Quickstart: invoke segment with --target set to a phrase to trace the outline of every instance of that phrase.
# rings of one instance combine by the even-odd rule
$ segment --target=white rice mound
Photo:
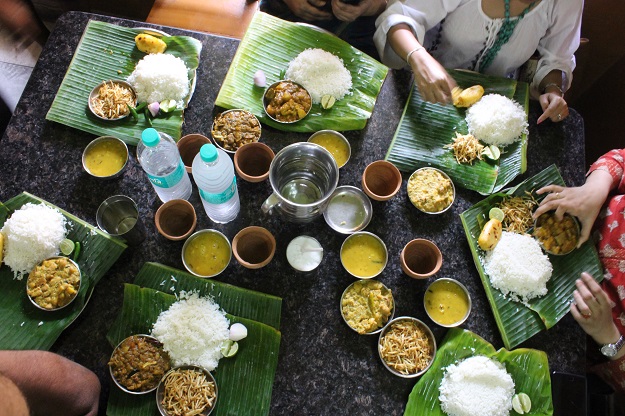
[[[221,347],[229,338],[229,322],[223,310],[209,297],[200,297],[197,292],[187,292],[181,291],[179,300],[173,304],[168,310],[161,312],[153,327],[151,335],[163,343],[163,348],[169,355],[174,365],[197,365],[211,371],[217,367],[219,359],[222,358]]]
[[[504,147],[518,140],[523,133],[527,134],[528,130],[527,116],[522,106],[513,100],[498,94],[489,94],[484,96],[476,103],[467,110],[466,119],[469,133],[473,134],[478,140],[489,145],[493,145]]]
[[[166,99],[172,99],[178,101],[183,100],[189,93],[189,85],[188,70],[183,60],[170,54],[157,53],[159,54],[149,54],[139,61],[131,74],[127,80],[136,90],[138,102],[160,102]]]
[[[449,416],[508,416],[512,408],[512,400],[515,390],[514,381],[501,363],[483,356],[475,356],[466,359],[457,364],[447,366],[439,389],[439,398],[442,410]]]
[[[344,65],[342,60],[333,54],[321,49],[316,48],[314,49],[307,49],[303,51],[289,63],[286,73],[286,78],[303,86],[310,94],[313,103],[319,104],[323,95],[331,95],[338,101],[351,91],[352,81],[351,75]]]
[[[547,291],[546,285],[552,274],[553,269],[548,257],[543,253],[539,244],[535,239],[526,234],[520,234],[504,231],[499,242],[492,251],[487,252],[483,262],[486,272],[489,276],[492,286],[501,291],[504,296],[510,295],[512,299],[526,303],[530,299],[546,295]]]
[[[1,231],[5,237],[5,244],[4,261],[13,271],[15,279],[21,280],[39,263],[45,259],[59,254],[59,245],[66,235],[66,219],[58,210],[43,204],[27,203],[13,213],[6,221]]]

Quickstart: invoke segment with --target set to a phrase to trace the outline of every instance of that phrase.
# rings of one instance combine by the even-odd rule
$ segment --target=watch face
[[[602,354],[608,357],[612,357],[616,355],[617,351],[614,345],[615,344],[610,344],[602,346],[601,350]]]

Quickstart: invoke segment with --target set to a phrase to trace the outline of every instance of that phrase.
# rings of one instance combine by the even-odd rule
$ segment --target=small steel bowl
[[[230,154],[234,154],[238,148],[248,143],[259,142],[262,132],[262,128],[261,124],[255,115],[248,110],[240,109],[229,109],[217,115],[214,120],[211,129],[211,135],[213,142],[219,148]],[[234,149],[230,149],[226,148],[222,140],[216,137],[216,133],[215,129],[217,123],[221,118],[233,116],[238,114],[244,115],[247,119],[244,124],[249,126],[249,119],[258,126],[258,133],[254,135],[253,140],[240,143],[235,143]],[[240,121],[238,117],[236,121]]]
[[[377,276],[382,273],[386,266],[388,261],[388,251],[386,246],[382,239],[378,236],[372,233],[364,231],[359,231],[348,236],[343,243],[341,247],[340,252],[341,263],[347,272],[348,272],[353,276],[360,279],[369,279]],[[362,235],[366,235],[370,236],[379,242],[382,247],[385,254],[384,264],[383,265],[378,272],[370,276],[359,276],[355,274],[345,266],[343,259],[343,253],[346,243],[351,239],[357,238]]]
[[[535,220],[532,235],[539,243],[542,249],[547,253],[558,256],[567,255],[577,248],[577,244],[581,234],[581,227],[579,221],[575,216],[565,213],[562,221],[570,222],[571,228],[568,229],[573,232],[574,242],[571,242],[571,246],[564,251],[557,251],[553,249],[548,249],[545,247],[544,236],[542,235],[542,223],[551,217],[555,216],[555,211],[550,211],[542,214]]]
[[[414,378],[423,375],[431,366],[435,358],[437,349],[435,337],[429,327],[424,323],[418,319],[406,316],[395,318],[387,323],[380,333],[378,341],[378,354],[385,368],[394,375],[404,378]],[[432,352],[430,361],[426,367],[417,372],[408,374],[403,374],[389,366],[383,357],[381,351],[382,341],[384,337],[392,327],[394,323],[404,320],[406,320],[415,322],[420,329],[426,334],[430,348]]]
[[[349,234],[362,230],[368,225],[372,218],[373,212],[371,201],[367,197],[360,189],[353,186],[346,185],[337,187],[329,199],[328,205],[324,211],[323,215],[326,222],[331,228],[340,233]]]
[[[411,197],[410,193],[408,193],[409,198],[411,203],[418,209],[422,212],[429,214],[440,214],[445,212],[452,206],[456,196],[456,192],[454,183],[451,179],[446,173],[439,169],[431,167],[425,167],[418,169],[412,173],[407,183],[407,189],[410,189],[410,185],[412,180],[418,175],[422,174],[421,172],[428,170],[432,170],[437,172],[441,174],[445,179],[449,180],[451,185],[452,199],[450,203],[443,209],[439,211],[428,211],[418,205]]]
[[[448,324],[444,324],[440,322],[433,318],[426,303],[426,298],[424,295],[424,307],[427,314],[430,319],[438,325],[449,328],[458,326],[464,323],[470,314],[472,307],[472,303],[470,295],[467,289],[463,284],[458,281],[454,279],[448,278],[440,278],[431,283],[426,290],[426,295],[431,290],[433,286],[442,284],[440,282],[448,282],[458,287],[466,298],[468,306],[467,310],[463,317],[455,322]]]
[[[347,149],[347,158],[341,165],[337,159],[337,164],[339,168],[345,166],[349,160],[351,156],[351,146],[349,142],[346,137],[342,134],[336,131],[332,130],[321,130],[311,135],[307,141],[313,143],[317,144],[323,147],[331,153],[335,158],[334,154],[330,148],[326,147],[319,143],[314,140],[323,135],[329,135],[336,138],[337,142],[341,145]]]
[[[132,337],[136,337],[145,339],[149,343],[161,348],[163,358],[169,361],[169,355],[164,351],[162,351],[162,343],[157,339],[149,335],[143,334],[137,334],[128,337],[121,341],[115,348],[111,355],[111,359],[113,358],[120,347],[127,340]],[[110,375],[115,384],[123,391],[130,394],[137,395],[141,395],[149,393],[154,391],[159,387],[160,381],[154,383],[154,385],[152,388],[142,391],[136,391],[130,390],[121,384],[116,378],[113,373],[112,365],[108,364],[109,370]]]
[[[263,94],[262,101],[264,110],[266,115],[272,120],[278,123],[283,124],[290,124],[295,123],[303,119],[309,114],[312,107],[312,98],[309,93],[304,87],[297,83],[289,80],[280,80],[275,82],[268,87]],[[271,100],[267,99],[267,94],[271,89],[276,87],[279,83],[288,83],[296,85],[305,91],[308,95],[311,100],[311,106],[303,117],[293,121],[282,121],[277,119],[270,115],[267,111],[267,106]]]
[[[92,114],[96,117],[102,120],[107,121],[115,121],[123,119],[130,115],[130,111],[122,116],[115,118],[109,118],[103,117],[97,114],[94,110],[93,104],[93,100],[99,96],[99,89],[105,84],[117,84],[128,89],[132,92],[134,99],[132,105],[136,107],[137,99],[137,95],[135,89],[128,82],[120,80],[111,80],[107,81],[104,81],[98,84],[90,93],[88,99],[88,106]]]
[[[78,296],[82,283],[82,274],[80,268],[76,262],[67,257],[63,256],[56,256],[45,259],[38,264],[31,272],[28,277],[26,285],[26,290],[27,296],[32,304],[39,309],[44,311],[51,312],[60,310],[65,308],[72,304]],[[38,298],[31,296],[28,292],[32,273],[45,262],[50,260],[54,260],[57,259],[64,259],[68,261],[78,270],[79,278],[78,287],[76,288],[76,292],[69,302],[62,306],[54,308],[47,308],[38,304],[35,299]]]
[[[222,233],[216,230],[210,229],[203,229],[192,234],[185,242],[182,249],[182,259],[184,267],[192,274],[196,276],[204,278],[208,278],[216,276],[223,272],[228,266],[230,262],[232,255],[232,247],[230,242],[226,236]],[[223,268],[215,273],[207,275],[201,274],[192,269],[192,268],[188,263],[185,255],[186,251],[189,247],[192,242],[203,234],[215,234],[219,236],[228,246],[228,259]]]
[[[392,308],[389,316],[386,322],[382,326],[377,329],[370,332],[362,333],[362,335],[371,335],[380,333],[386,324],[392,320],[394,316],[395,312],[395,302],[391,290],[387,286],[376,280],[359,280],[352,283],[345,289],[341,297],[339,305],[339,310],[341,311],[341,315],[344,321],[351,329],[360,334],[357,329],[351,326],[348,321],[343,310],[343,300],[347,293],[352,288],[357,284],[364,284],[368,285],[377,282],[381,284],[383,288],[391,295],[392,304]]]
[[[203,373],[206,377],[208,381],[213,383],[215,387],[215,397],[212,406],[197,414],[199,416],[206,416],[210,415],[216,406],[219,395],[218,388],[216,381],[212,374],[209,371],[202,367],[193,365],[184,365],[182,366],[178,366],[173,368],[166,373],[161,380],[156,391],[156,403],[159,411],[162,416],[171,416],[171,414],[166,411],[162,403],[165,389],[165,381],[170,374],[177,370],[194,370]]]
[[[111,179],[116,178],[122,175],[124,169],[128,163],[129,155],[128,147],[124,141],[116,137],[110,136],[101,136],[90,142],[85,148],[82,155],[82,164],[85,171],[94,177],[102,179]],[[116,172],[106,176],[98,175],[91,170],[88,165],[87,160],[90,151],[91,151],[98,146],[105,146],[108,145],[118,147],[123,154],[124,162],[120,169]]]

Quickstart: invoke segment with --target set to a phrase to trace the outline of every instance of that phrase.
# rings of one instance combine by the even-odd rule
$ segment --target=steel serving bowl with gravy
[[[577,246],[581,233],[579,222],[577,218],[565,212],[562,221],[557,221],[554,210],[541,214],[535,221],[532,236],[539,242],[541,246],[547,253],[555,255],[565,255],[573,251]]]
[[[128,104],[136,108],[137,97],[136,92],[132,86],[132,85],[125,81],[119,80],[109,80],[107,81],[103,81],[93,88],[88,97],[88,106],[92,114],[100,120],[109,121],[115,121],[123,119],[130,115],[130,110],[125,106]],[[95,101],[99,99],[100,93],[100,88],[104,86],[105,84],[110,85],[118,86],[126,90],[130,91],[132,97],[129,102],[127,101],[116,103],[119,104],[120,115],[116,117],[108,117],[97,114],[96,109]]]
[[[82,275],[79,267],[77,263],[67,257],[61,256],[54,256],[46,259],[39,263],[30,273],[27,280],[26,287],[27,295],[32,304],[39,309],[46,311],[57,311],[70,305],[77,298],[82,282]]]
[[[421,211],[427,214],[441,214],[448,210],[454,202],[456,193],[454,184],[450,177],[440,169],[429,167],[425,167],[416,170],[410,177],[407,183],[407,190],[409,199],[414,206]]]
[[[128,147],[121,139],[111,136],[103,136],[95,139],[88,144],[82,154],[82,164],[85,171],[94,177],[102,179],[113,179],[119,177],[122,173],[128,162],[129,156]]]
[[[382,283],[376,280],[359,280],[349,285],[344,291],[341,297],[339,306],[343,320],[351,329],[360,334],[371,335],[380,333],[386,324],[393,319],[395,311],[395,302],[391,290]],[[358,322],[367,325],[365,321],[371,322],[372,319],[376,321],[377,327],[369,331],[360,331],[349,323],[353,318],[360,318]],[[357,302],[357,304],[348,305],[344,304],[348,299],[346,297],[356,291],[359,285],[363,289],[367,289],[370,291],[362,293],[362,302]],[[380,316],[358,316],[354,317],[349,311],[358,313],[359,310],[363,309],[369,312],[374,312],[370,309],[377,305],[377,311]],[[391,307],[387,314],[382,308],[382,303],[386,300],[390,300]],[[382,298],[371,296],[371,291],[378,289],[381,291]],[[371,287],[373,286],[380,286],[379,288]],[[354,306],[348,309],[347,306]],[[388,296],[383,296],[385,292]],[[379,322],[376,318],[380,318]]]
[[[192,413],[193,415],[202,416],[206,416],[210,415],[216,406],[219,395],[218,387],[215,379],[209,371],[202,367],[194,365],[184,365],[180,366],[174,367],[165,374],[161,380],[156,391],[156,404],[161,416],[171,416],[171,413],[168,412],[163,404],[163,400],[165,391],[165,382],[168,376],[177,371],[184,370],[192,370],[201,373],[205,376],[207,381],[213,383],[215,391],[214,399],[212,405],[199,413]]]
[[[223,150],[229,153],[234,154],[239,147],[249,143],[258,142],[261,136],[261,124],[254,114],[249,111],[241,109],[230,109],[219,114],[214,120],[211,130],[211,135],[215,144]]]
[[[299,121],[307,116],[312,106],[312,99],[309,93],[304,87],[299,84],[289,80],[280,80],[270,85],[265,91],[262,98],[264,111],[270,119],[278,123],[287,124],[294,123]]]
[[[188,271],[194,275],[199,277],[208,278],[216,276],[225,270],[229,264],[232,256],[232,249],[231,244],[227,237],[222,233],[216,230],[210,229],[203,229],[192,234],[185,242],[182,249],[182,258],[183,264]]]

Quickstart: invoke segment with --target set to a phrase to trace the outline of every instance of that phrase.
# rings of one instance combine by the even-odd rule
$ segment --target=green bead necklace
[[[504,21],[497,34],[497,38],[492,46],[483,56],[480,62],[480,72],[484,72],[489,67],[503,45],[508,42],[514,31],[514,30],[519,22],[535,4],[537,0],[533,1],[528,7],[524,9],[517,19],[513,20],[510,19],[510,0],[505,0],[505,8]]]

